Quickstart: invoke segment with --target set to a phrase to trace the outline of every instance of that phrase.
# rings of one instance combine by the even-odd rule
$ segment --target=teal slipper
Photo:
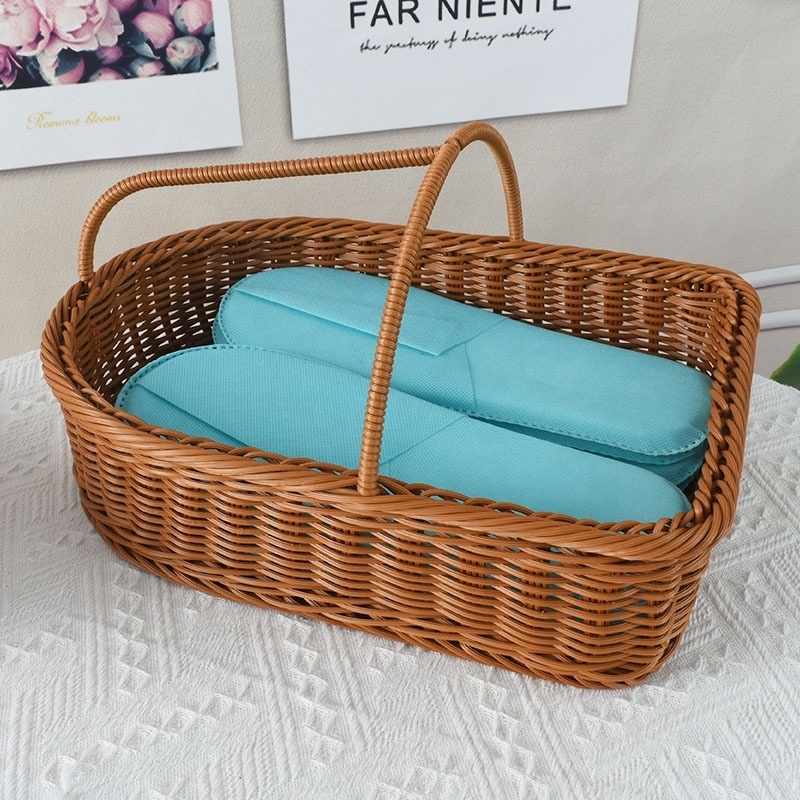
[[[636,464],[684,486],[698,470],[705,456],[711,380],[703,373],[670,360],[533,326],[411,287],[402,324],[392,377],[392,387],[442,406],[546,440]],[[224,297],[213,328],[215,342],[261,347],[314,358],[366,376],[370,375],[377,336],[388,287],[386,279],[330,268],[294,267],[264,271],[238,282]]]
[[[134,374],[119,396],[117,405],[149,424],[238,447],[247,446],[289,457],[302,457],[351,469],[357,468],[369,380],[346,370],[306,358],[249,347],[209,346],[166,355]],[[530,509],[607,522],[632,520],[648,522],[689,510],[689,503],[681,491],[660,476],[634,466],[507,430],[393,389],[389,393],[380,464],[381,473],[409,483],[422,483],[472,496],[517,504]]]

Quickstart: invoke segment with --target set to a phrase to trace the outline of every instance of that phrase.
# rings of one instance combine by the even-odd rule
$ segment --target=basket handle
[[[413,206],[394,264],[378,337],[370,382],[361,447],[357,488],[358,493],[365,496],[379,495],[378,473],[381,444],[390,381],[402,317],[413,274],[420,258],[422,238],[446,178],[457,157],[467,145],[479,140],[487,144],[494,155],[503,182],[511,241],[521,241],[523,237],[521,204],[516,172],[507,144],[497,130],[485,123],[471,123],[462,127],[437,150],[424,177]]]
[[[123,199],[143,189],[164,187],[260,180],[265,179],[350,173],[398,168],[426,166],[431,165],[440,147],[421,147],[400,150],[282,161],[262,162],[143,172],[123,179],[106,190],[92,207],[83,225],[78,248],[78,275],[80,281],[88,282],[94,274],[95,246],[100,227],[113,207]],[[508,222],[512,237],[519,226],[520,208],[518,188],[515,183],[506,185],[506,195]]]

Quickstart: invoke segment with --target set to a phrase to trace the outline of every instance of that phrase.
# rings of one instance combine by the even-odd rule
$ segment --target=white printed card
[[[54,163],[236,146],[242,143],[227,0],[0,0],[0,170]]]
[[[639,0],[376,0],[285,0],[284,7],[294,138],[304,138],[578,109],[624,105],[627,100]]]

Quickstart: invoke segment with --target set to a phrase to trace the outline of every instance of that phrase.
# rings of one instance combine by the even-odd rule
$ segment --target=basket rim
[[[468,236],[474,244],[499,246],[494,255],[504,260],[518,254],[520,248],[537,248],[536,262],[543,270],[553,268],[541,252],[548,250],[552,256],[569,255],[581,260],[591,258],[602,262],[603,269],[615,277],[630,277],[629,267],[635,266],[639,272],[643,264],[647,265],[654,279],[660,279],[680,273],[682,281],[700,282],[741,293],[760,306],[759,296],[751,284],[734,271],[723,267],[694,262],[586,246],[549,243],[531,239],[513,240],[506,234],[475,234],[428,227],[423,240],[423,251],[427,241],[451,238],[455,242]],[[79,286],[89,287],[102,281],[127,263],[133,254],[145,255],[154,246],[175,243],[201,245],[210,233],[222,230],[242,232],[251,227],[282,223],[288,228],[315,223],[329,231],[338,228],[351,232],[355,229],[368,233],[383,233],[400,235],[405,228],[402,224],[372,221],[342,217],[316,217],[300,215],[275,217],[255,217],[243,219],[233,219],[185,229],[134,245],[112,256],[97,268],[89,282],[76,281],[72,288]],[[562,259],[560,263],[561,269],[575,270],[579,264],[564,264]],[[526,258],[515,258],[521,265],[525,265]]]

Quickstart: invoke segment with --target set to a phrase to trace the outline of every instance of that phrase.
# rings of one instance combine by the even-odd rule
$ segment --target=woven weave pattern
[[[508,175],[504,174],[512,237],[488,237],[426,230],[424,226],[444,176],[428,172],[417,203],[408,228],[335,219],[290,218],[229,223],[176,234],[125,252],[73,287],[55,309],[44,334],[42,352],[46,376],[60,402],[67,423],[84,510],[99,532],[122,556],[150,572],[212,594],[317,618],[517,671],[584,686],[611,687],[641,682],[672,654],[686,626],[712,546],[730,529],[738,495],[759,304],[754,291],[730,272],[644,257],[531,243],[519,239]],[[379,344],[366,427],[360,472],[255,451],[239,451],[150,429],[112,407],[121,386],[138,369],[165,353],[210,342],[211,326],[222,296],[233,283],[255,270],[297,265],[337,267],[400,279],[446,296],[565,332],[665,356],[701,369],[713,378],[709,449],[701,475],[691,492],[692,511],[655,524],[598,524],[452,495],[436,488],[369,478],[380,448],[380,391],[388,386],[392,355],[391,332]],[[384,328],[398,330],[403,299],[390,293]],[[416,161],[402,150],[395,165],[434,158],[428,150]],[[98,221],[84,240],[94,241]],[[432,201],[425,188],[435,182]]]

